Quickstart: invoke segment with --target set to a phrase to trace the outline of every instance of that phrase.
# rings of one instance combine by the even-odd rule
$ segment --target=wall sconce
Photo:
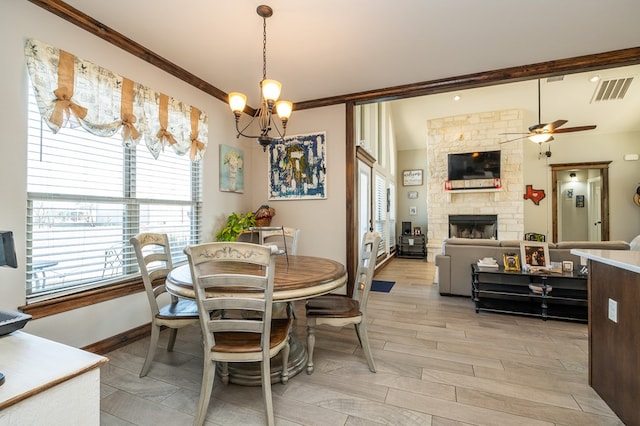
[[[570,175],[569,175],[572,182],[576,182],[577,180],[577,178],[576,173],[572,173],[574,172],[570,173]]]

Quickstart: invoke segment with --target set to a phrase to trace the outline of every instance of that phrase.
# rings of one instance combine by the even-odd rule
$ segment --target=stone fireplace
[[[489,239],[498,239],[497,215],[449,215],[449,238],[470,238],[474,239],[478,238]]]
[[[466,232],[459,224],[456,231],[469,238],[498,238],[505,240],[523,239],[524,227],[524,182],[522,165],[523,161],[523,141],[500,144],[501,138],[498,133],[517,132],[525,127],[522,110],[501,110],[432,119],[427,122],[427,171],[428,261],[434,261],[435,255],[441,253],[442,241],[449,237],[452,229],[449,221],[451,216],[491,216],[495,218],[495,226],[486,228],[484,223],[470,228]],[[448,153],[501,150],[500,188],[445,189],[445,182],[447,178]]]

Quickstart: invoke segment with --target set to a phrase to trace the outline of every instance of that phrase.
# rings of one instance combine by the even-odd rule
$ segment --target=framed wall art
[[[219,174],[219,187],[220,191],[242,193],[244,192],[244,173],[243,169],[244,165],[244,155],[242,150],[229,146],[221,144],[219,148],[220,159]]]
[[[320,132],[312,134],[289,136],[278,142],[274,142],[268,149],[269,161],[268,173],[269,177],[268,200],[318,199],[326,199],[326,132]]]
[[[423,184],[423,171],[420,169],[413,170],[403,170],[403,186],[419,186]]]

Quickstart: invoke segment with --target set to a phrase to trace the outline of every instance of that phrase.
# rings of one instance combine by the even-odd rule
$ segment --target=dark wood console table
[[[538,272],[505,271],[503,267],[493,268],[480,267],[472,263],[472,299],[475,305],[476,312],[487,311],[534,316],[540,317],[545,320],[550,319],[571,320],[583,322],[587,322],[588,317],[587,275],[582,275],[575,272],[564,272],[560,273]]]

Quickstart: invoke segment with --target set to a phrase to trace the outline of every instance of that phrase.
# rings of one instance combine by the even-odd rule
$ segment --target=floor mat
[[[371,291],[382,292],[390,292],[395,283],[394,281],[389,281],[373,280],[372,282]]]

